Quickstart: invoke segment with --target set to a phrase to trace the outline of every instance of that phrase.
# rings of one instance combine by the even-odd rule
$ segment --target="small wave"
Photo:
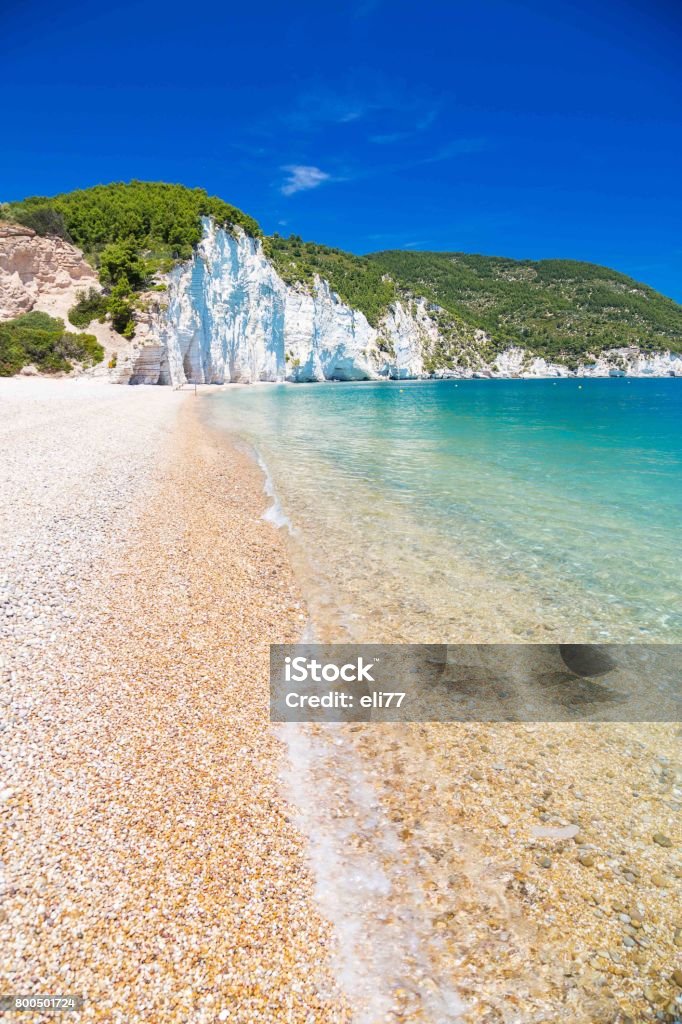
[[[263,491],[271,499],[272,503],[264,513],[263,518],[278,528],[286,527],[290,535],[294,535],[294,527],[289,517],[285,514],[276,491],[268,466],[260,454],[256,449],[255,456],[258,464],[265,477]]]
[[[383,807],[376,790],[342,725],[317,733],[304,723],[288,723],[279,727],[278,736],[286,745],[288,757],[281,770],[285,791],[295,812],[295,822],[308,841],[308,857],[315,883],[316,898],[324,916],[331,922],[335,937],[333,963],[338,981],[353,1007],[353,1024],[374,1024],[379,1020],[401,1020],[408,1007],[401,1005],[401,994],[409,1000],[411,1011],[430,1024],[460,1024],[466,1007],[447,977],[442,977],[436,958],[440,942],[429,918],[416,864],[406,860],[407,853]]]

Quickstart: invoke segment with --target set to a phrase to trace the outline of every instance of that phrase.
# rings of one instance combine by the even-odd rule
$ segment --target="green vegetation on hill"
[[[109,302],[107,298],[94,288],[90,288],[88,292],[82,291],[77,293],[77,302],[69,311],[68,316],[70,323],[77,327],[86,327],[95,319],[103,322],[109,309]]]
[[[423,297],[442,337],[425,354],[427,368],[475,364],[513,345],[573,367],[589,353],[597,355],[604,349],[636,345],[646,351],[665,350],[682,351],[682,306],[625,275],[597,265],[565,260],[530,261],[447,252],[386,251],[359,257],[342,250],[275,234],[262,239],[264,250],[285,282],[311,289],[316,274],[327,281],[343,302],[363,313],[377,329],[391,304],[399,299],[408,304]],[[110,318],[113,328],[129,338],[134,334],[136,310],[142,302],[138,292],[162,288],[154,283],[154,273],[170,270],[176,261],[190,258],[202,234],[201,217],[208,215],[227,228],[239,226],[254,237],[263,237],[256,221],[236,208],[202,190],[171,184],[136,181],[99,186],[49,198],[36,197],[0,206],[0,216],[30,226],[40,234],[58,235],[79,245],[98,271],[105,295],[82,294],[68,316],[73,324],[83,328],[94,319]]]
[[[129,183],[116,183],[60,194],[52,198],[34,197],[5,205],[5,216],[32,228],[40,234],[62,233],[89,255],[97,255],[111,243],[127,241],[133,242],[137,253],[174,259],[189,259],[193,248],[201,239],[201,216],[208,215],[214,217],[217,223],[230,227],[240,226],[249,234],[260,237],[261,231],[256,221],[233,206],[199,188],[188,188],[181,185],[133,180]]]
[[[477,356],[487,359],[515,344],[533,354],[575,365],[588,353],[598,354],[605,349],[637,345],[647,351],[668,349],[682,351],[682,306],[619,272],[596,265],[568,260],[529,261],[455,253],[390,251],[361,256],[303,241],[296,234],[285,239],[277,235],[264,239],[264,249],[285,281],[310,287],[316,273],[327,280],[343,301],[363,312],[375,328],[393,301],[425,298],[443,340],[426,357],[427,368],[475,363]],[[474,337],[478,329],[491,337],[488,343]]]
[[[332,291],[336,292],[344,303],[363,312],[369,323],[376,327],[388,307],[397,297],[394,283],[379,266],[371,263],[364,257],[359,257],[345,251],[309,242],[303,242],[299,236],[293,235],[286,239],[276,234],[263,240],[264,251],[274,264],[281,277],[289,284],[301,283],[310,289],[316,273],[328,281]]]
[[[0,376],[10,376],[17,373],[25,366],[32,364],[39,370],[46,373],[68,372],[73,369],[72,360],[87,368],[103,360],[104,350],[93,335],[67,333],[63,321],[40,312],[29,312],[9,321],[0,323]]]
[[[492,337],[492,348],[497,352],[516,344],[533,353],[573,365],[587,353],[597,354],[605,349],[638,345],[644,350],[682,350],[682,306],[621,273],[597,265],[569,260],[530,261],[454,253],[390,251],[373,254],[366,258],[414,296],[422,296],[474,330],[481,329]]]
[[[134,331],[134,302],[132,296],[150,285],[155,272],[169,270],[175,261],[189,259],[202,234],[201,216],[212,216],[218,224],[231,228],[239,225],[251,236],[261,236],[261,231],[256,221],[233,206],[201,189],[166,183],[133,181],[129,183],[117,183],[61,194],[51,198],[34,197],[1,206],[0,216],[32,228],[40,235],[56,235],[77,244],[97,269],[104,288],[111,291],[110,311],[114,328],[130,338]],[[77,317],[85,315],[82,309],[73,313]]]

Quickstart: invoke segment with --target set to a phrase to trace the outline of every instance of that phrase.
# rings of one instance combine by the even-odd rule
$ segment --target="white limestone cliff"
[[[634,347],[606,350],[592,361],[580,366],[577,375],[587,377],[622,376],[645,377],[682,376],[682,354],[667,352],[646,353]]]
[[[275,381],[309,382],[327,380],[402,379],[425,377],[425,361],[442,340],[437,322],[425,299],[394,302],[375,330],[362,313],[343,303],[324,280],[316,277],[312,290],[286,284],[263,252],[261,243],[238,230],[233,234],[204,219],[204,236],[192,260],[178,267],[167,277],[167,303],[148,328],[150,343],[140,345],[129,379],[133,382],[163,383],[178,386],[188,380],[213,383]],[[470,340],[470,365],[436,372],[436,377],[536,377],[636,375],[682,376],[682,357],[668,352],[645,356],[636,349],[611,351],[573,371],[512,346],[487,364],[476,350],[491,340],[480,330]]]
[[[93,322],[88,328],[105,347],[105,361],[93,371],[120,383],[181,385],[187,381],[220,383],[268,381],[302,382],[328,380],[401,379],[425,377],[453,341],[451,322],[449,339],[441,335],[438,309],[423,299],[407,298],[394,302],[375,329],[361,312],[343,303],[326,281],[316,278],[311,289],[285,283],[265,255],[260,242],[238,229],[233,233],[218,227],[208,218],[204,220],[204,236],[191,260],[179,265],[162,279],[166,290],[145,293],[140,299],[134,340],[130,344],[114,332],[110,325]],[[100,287],[95,272],[77,248],[58,238],[42,238],[20,225],[0,224],[0,322],[35,308],[66,320],[79,290]],[[512,346],[487,363],[481,353],[490,349],[490,337],[476,330],[470,338],[454,339],[466,358],[447,357],[453,368],[438,367],[432,375],[438,378],[491,378],[583,376],[682,376],[682,355],[668,352],[645,353],[636,348],[611,350],[586,361],[574,371]]]
[[[610,349],[591,359],[587,359],[571,372],[565,365],[546,361],[543,357],[534,356],[521,348],[512,347],[497,356],[491,369],[491,376],[532,378],[537,377],[611,377],[682,376],[682,354],[668,352],[646,353],[635,347]]]
[[[130,368],[130,381],[180,385],[187,380],[214,383],[272,381],[371,380],[380,377],[416,377],[423,374],[423,339],[435,329],[422,309],[416,318],[399,302],[391,309],[377,329],[370,325],[363,313],[344,304],[319,277],[311,290],[285,284],[263,252],[261,243],[238,230],[233,235],[205,219],[204,236],[192,260],[175,268],[166,278],[167,292],[151,331],[163,345],[156,368],[144,344],[139,347]]]

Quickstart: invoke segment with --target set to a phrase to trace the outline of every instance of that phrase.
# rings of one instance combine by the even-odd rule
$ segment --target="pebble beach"
[[[273,728],[268,721],[268,644],[297,641],[309,620],[283,532],[264,519],[263,475],[255,462],[204,423],[202,392],[35,379],[0,381],[0,710],[1,716],[0,993],[71,993],[85,997],[78,1021],[339,1024],[575,1021],[584,1024],[678,1020],[682,1011],[682,953],[679,725],[598,726],[378,724]]]
[[[195,423],[191,392],[71,382],[0,380],[2,504],[1,624],[2,628],[2,715],[0,992],[83,995],[85,1007],[76,1019],[113,1022],[345,1022],[349,1017],[328,965],[330,929],[315,908],[303,842],[282,793],[278,775],[283,748],[268,727],[267,642],[297,638],[303,614],[279,536],[263,519],[262,479],[247,459],[220,449]]]

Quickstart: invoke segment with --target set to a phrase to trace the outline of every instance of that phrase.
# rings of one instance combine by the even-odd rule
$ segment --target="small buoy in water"
[[[404,392],[404,389],[399,389],[399,392],[402,393]]]
[[[578,387],[579,389],[583,389],[581,388],[584,386],[580,385]]]

